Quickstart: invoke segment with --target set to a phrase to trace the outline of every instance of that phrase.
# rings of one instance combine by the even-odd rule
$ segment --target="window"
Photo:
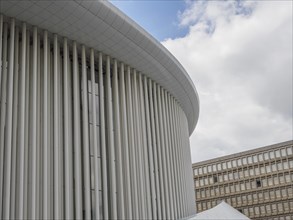
[[[198,170],[196,169],[194,169],[194,174],[195,176],[198,175]]]
[[[281,157],[280,156],[280,150],[275,150],[276,159],[277,158]]]
[[[213,182],[216,183],[218,182],[218,180],[217,176],[213,176]]]
[[[293,154],[292,151],[292,147],[287,147],[287,155],[292,155]]]
[[[274,153],[274,151],[270,151],[269,154],[270,152],[270,159],[274,159],[275,158]]]
[[[242,160],[240,159],[237,160],[238,166],[242,166]]]
[[[233,173],[234,177],[234,181],[235,180],[239,179],[239,173],[237,171]]]
[[[200,168],[202,167],[198,168],[198,172],[200,176],[202,173],[202,168]]]
[[[226,163],[227,162],[222,162],[222,166],[224,170],[225,169],[227,168]]]
[[[245,184],[246,186],[246,190],[250,190],[251,189],[251,185],[249,181],[248,180]]]
[[[209,173],[212,172],[212,168],[210,164],[208,167],[208,171]]]
[[[266,164],[266,172],[269,173],[271,172],[271,165],[270,164]]]
[[[242,161],[243,165],[247,165],[247,158],[245,157],[241,159],[243,160]]]
[[[260,166],[260,172],[261,174],[265,174],[265,167],[264,166]]]
[[[217,164],[218,171],[222,170],[221,169],[221,164]]]
[[[254,155],[253,158],[253,162],[256,163],[258,162],[257,155]]]
[[[216,169],[216,164],[213,164],[212,167],[213,172],[214,172],[218,171]]]
[[[253,176],[254,175],[254,171],[253,167],[250,167],[249,172],[250,176]]]
[[[219,174],[218,177],[219,182],[223,182],[223,175],[221,174]]]
[[[265,152],[264,155],[264,159],[267,160],[269,159],[269,155],[268,152]]]
[[[285,157],[286,155],[286,150],[287,149],[283,148],[282,147],[281,152],[282,157]]]
[[[292,169],[293,167],[293,160],[292,159],[288,161],[289,163],[289,168]]]
[[[203,173],[206,174],[207,172],[207,167],[205,165],[203,168]]]
[[[282,162],[280,160],[277,165],[278,169],[278,171],[282,171],[283,169]]]
[[[252,157],[250,155],[248,158],[248,164],[252,164]]]
[[[256,181],[256,185],[257,187],[261,187],[261,182],[258,178]]]
[[[260,154],[258,155],[259,161],[263,161],[263,154]]]
[[[277,171],[277,167],[275,163],[273,164],[272,165],[272,170],[273,172]]]
[[[238,167],[237,166],[236,160],[233,160],[232,162],[232,166],[234,167]]]
[[[232,168],[232,164],[231,161],[228,161],[227,163],[228,169]]]

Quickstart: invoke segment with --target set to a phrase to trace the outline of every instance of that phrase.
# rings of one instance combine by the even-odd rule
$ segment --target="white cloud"
[[[292,36],[292,1],[259,1],[255,2],[249,1],[245,2],[219,1],[188,1],[186,10],[179,14],[180,25],[189,27],[189,33],[182,38],[164,40],[163,45],[171,51],[183,65],[192,78],[199,93],[201,107],[199,122],[191,138],[191,149],[193,162],[224,155],[270,144],[293,139],[292,116]]]

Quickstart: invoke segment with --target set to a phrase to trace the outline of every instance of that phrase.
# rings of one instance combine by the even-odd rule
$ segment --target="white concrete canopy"
[[[52,32],[77,41],[118,59],[131,66],[160,84],[175,97],[182,107],[188,119],[189,127],[189,133],[192,133],[198,120],[199,112],[199,101],[197,93],[192,80],[182,66],[167,49],[137,24],[132,20],[107,1],[1,1],[0,12],[8,16],[14,17],[21,21],[24,21]]]

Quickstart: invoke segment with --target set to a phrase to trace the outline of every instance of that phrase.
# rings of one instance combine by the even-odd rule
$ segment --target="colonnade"
[[[170,93],[144,74],[117,59],[63,37],[1,15],[0,20],[0,106],[0,216],[4,219],[24,218],[37,219],[59,219],[63,218],[70,219],[179,219],[195,214],[194,194],[189,143],[189,135],[187,118],[179,103]]]

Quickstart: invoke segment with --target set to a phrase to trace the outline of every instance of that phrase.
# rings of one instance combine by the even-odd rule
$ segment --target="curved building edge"
[[[157,82],[164,88],[168,90],[177,100],[183,109],[188,119],[189,134],[191,135],[197,123],[199,115],[199,98],[195,87],[190,77],[182,66],[174,56],[159,42],[136,23],[109,2],[107,1],[78,1],[26,1],[22,2],[16,1],[0,1],[0,12],[8,16],[14,17],[21,21],[46,29],[51,32],[72,39],[120,60],[145,74]]]

